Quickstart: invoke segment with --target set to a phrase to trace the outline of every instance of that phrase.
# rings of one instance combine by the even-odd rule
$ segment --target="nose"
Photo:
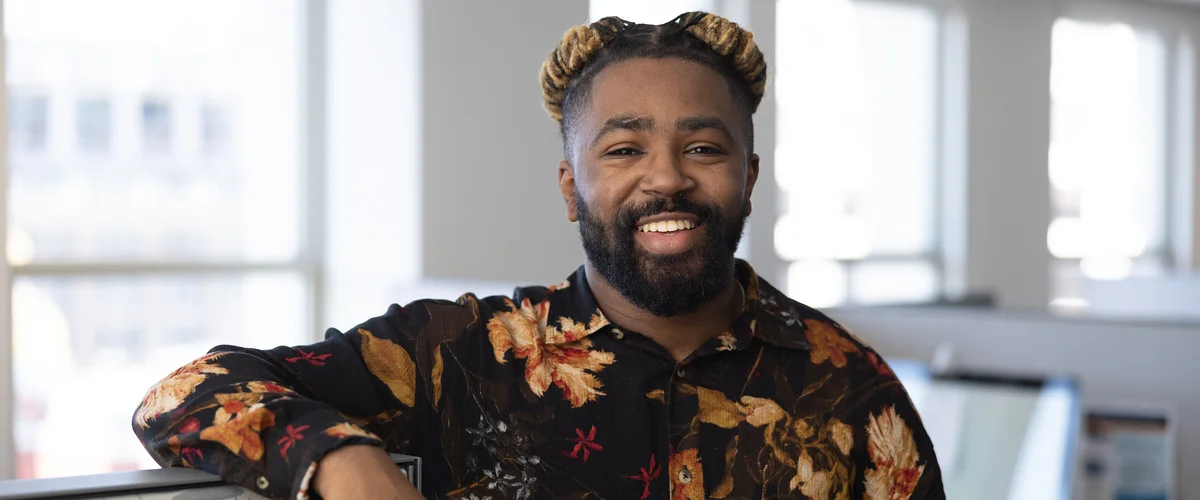
[[[668,198],[680,193],[688,192],[696,187],[696,182],[685,169],[684,159],[682,153],[660,152],[651,153],[644,163],[646,169],[642,178],[640,187],[645,192]]]

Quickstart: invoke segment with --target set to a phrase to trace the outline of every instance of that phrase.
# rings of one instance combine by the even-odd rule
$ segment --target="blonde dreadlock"
[[[680,34],[685,33],[704,44],[706,48],[725,62],[740,82],[745,85],[750,114],[754,112],[761,101],[766,82],[767,68],[765,59],[755,43],[752,34],[726,18],[703,12],[690,12],[681,15],[670,22],[656,26],[634,24],[616,17],[608,17],[591,24],[571,28],[541,66],[541,77],[544,105],[551,117],[562,124],[569,89],[578,77],[589,70],[588,64],[602,55],[605,48],[616,46],[624,49],[624,57],[615,56],[615,61],[632,57],[662,57],[679,56],[704,62],[710,58],[694,52]]]

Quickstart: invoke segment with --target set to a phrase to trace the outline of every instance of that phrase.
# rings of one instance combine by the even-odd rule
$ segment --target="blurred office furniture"
[[[163,468],[165,469],[130,471],[93,475],[46,479],[0,481],[0,500],[62,500],[92,498],[111,500],[259,500],[265,497],[243,487],[226,484],[217,476],[197,469],[179,468]],[[391,454],[392,460],[420,491],[421,485],[421,461],[418,457],[396,454]]]
[[[921,364],[892,362],[891,366],[905,386],[934,444],[948,498],[971,498],[977,500],[1070,500],[1077,465],[1080,412],[1080,392],[1073,380],[1061,377],[1037,377],[961,372],[932,373]]]
[[[1148,278],[1130,278],[1123,280],[1086,280],[1083,284],[1083,298],[1087,303],[1086,314],[1094,317],[1179,321],[1200,323],[1200,275],[1194,276],[1179,275]]]
[[[1176,479],[1168,498],[1179,500],[1200,500],[1200,475],[1181,473],[1200,469],[1200,365],[1194,358],[1200,351],[1200,323],[1102,320],[1090,318],[1057,317],[1048,313],[980,310],[961,308],[852,308],[829,310],[829,314],[890,359],[933,360],[937,351],[952,351],[948,369],[998,373],[1064,374],[1073,378],[1080,384],[1082,410],[1132,407],[1155,408],[1174,418],[1172,474]]]

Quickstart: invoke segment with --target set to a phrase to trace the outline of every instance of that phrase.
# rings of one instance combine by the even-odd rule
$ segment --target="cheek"
[[[584,181],[577,184],[578,193],[583,199],[593,217],[597,217],[606,222],[611,222],[624,204],[629,200],[637,185],[636,181],[629,179],[629,175],[598,175],[592,174]]]
[[[708,198],[717,202],[728,211],[735,211],[745,203],[746,180],[740,176],[740,169],[731,166],[728,170],[713,172],[698,183],[704,193]]]

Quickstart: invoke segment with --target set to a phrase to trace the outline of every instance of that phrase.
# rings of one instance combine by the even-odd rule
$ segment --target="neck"
[[[668,351],[679,363],[708,340],[728,330],[742,310],[744,301],[740,284],[731,276],[728,287],[711,300],[693,312],[671,317],[660,317],[640,308],[628,300],[603,277],[589,262],[585,266],[585,273],[591,290],[601,310],[608,320],[617,325],[637,332],[651,339]]]

